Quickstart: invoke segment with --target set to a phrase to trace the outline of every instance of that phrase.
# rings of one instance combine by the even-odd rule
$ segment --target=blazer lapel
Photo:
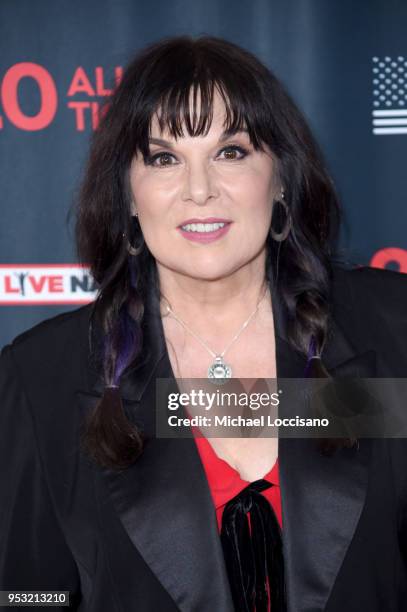
[[[281,438],[279,442],[279,459],[283,525],[283,542],[288,608],[288,612],[321,612],[325,609],[335,581],[357,526],[366,498],[370,452],[370,440],[364,439],[359,441],[359,448],[338,450],[333,456],[327,457],[316,451],[314,440]],[[340,308],[336,307],[336,318],[332,323],[330,338],[323,352],[323,363],[333,377],[376,377],[376,354],[374,350],[358,351],[353,347],[338,321],[341,317]],[[302,378],[307,358],[292,350],[286,341],[284,312],[279,301],[275,299],[275,313],[279,334],[276,338],[277,372],[279,378]],[[350,321],[347,325],[348,334],[352,331]],[[334,298],[337,307],[340,296]]]
[[[181,611],[199,610],[203,612],[234,612],[218,531],[215,512],[205,474],[193,439],[173,439],[155,438],[155,378],[174,378],[165,343],[157,294],[149,290],[143,326],[144,338],[143,351],[135,366],[128,369],[122,377],[121,390],[125,409],[129,417],[140,426],[149,438],[142,455],[133,466],[121,472],[98,468],[120,519],[134,545]],[[331,457],[320,456],[310,440],[280,438],[279,449],[280,483],[282,500],[284,561],[287,585],[288,612],[316,612],[324,610],[335,580],[357,525],[365,499],[368,473],[369,447],[366,440],[361,441],[359,450],[341,450]],[[324,352],[324,363],[333,376],[376,376],[374,351],[359,353],[352,346],[339,325],[334,320],[332,336]],[[284,310],[272,289],[276,339],[277,374],[279,378],[302,378],[305,367],[305,357],[292,349],[286,338],[286,322]],[[90,370],[88,390],[76,393],[82,410],[90,410],[100,398],[103,386],[95,370]]]
[[[124,407],[129,417],[141,427],[148,439],[142,454],[135,464],[121,472],[101,468],[97,469],[106,486],[117,513],[133,544],[181,611],[199,610],[203,612],[233,612],[233,605],[218,531],[215,511],[203,467],[193,439],[173,439],[155,438],[156,378],[174,378],[165,344],[157,297],[150,293],[148,297],[144,328],[145,340],[143,352],[137,366],[129,369],[122,378],[121,387]],[[100,398],[103,386],[94,371],[90,394],[82,391],[77,392],[78,400],[83,410],[90,410]]]

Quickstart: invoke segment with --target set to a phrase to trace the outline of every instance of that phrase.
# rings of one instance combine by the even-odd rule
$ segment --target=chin
[[[198,280],[209,281],[213,281],[220,280],[226,278],[232,274],[235,270],[234,268],[230,269],[230,268],[225,269],[224,267],[220,268],[216,265],[210,266],[212,265],[208,264],[207,265],[188,271],[189,276]]]

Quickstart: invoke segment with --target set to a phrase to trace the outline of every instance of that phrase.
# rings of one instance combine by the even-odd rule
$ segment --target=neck
[[[190,323],[194,322],[194,327],[199,327],[200,323],[207,326],[209,322],[212,328],[218,326],[222,328],[233,326],[234,321],[243,321],[257,305],[259,300],[263,297],[265,288],[265,270],[264,261],[257,260],[226,276],[215,278],[196,278],[170,270],[157,263],[161,297],[162,311],[163,315],[168,304],[176,315]]]

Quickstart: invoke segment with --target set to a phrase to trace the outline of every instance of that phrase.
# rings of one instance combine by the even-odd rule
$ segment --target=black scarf
[[[267,612],[269,596],[267,589],[267,579],[270,589],[270,608],[272,612],[285,612],[286,608],[281,530],[271,504],[260,492],[274,485],[264,479],[260,479],[251,483],[225,505],[222,518],[221,539],[231,590],[236,612]],[[250,532],[247,512],[250,513]]]

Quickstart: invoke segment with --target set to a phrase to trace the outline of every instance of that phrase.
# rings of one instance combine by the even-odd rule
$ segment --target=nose
[[[189,163],[185,176],[182,194],[182,201],[191,201],[200,206],[205,205],[208,199],[215,197],[218,195],[215,178],[209,169],[207,161],[200,159]]]

